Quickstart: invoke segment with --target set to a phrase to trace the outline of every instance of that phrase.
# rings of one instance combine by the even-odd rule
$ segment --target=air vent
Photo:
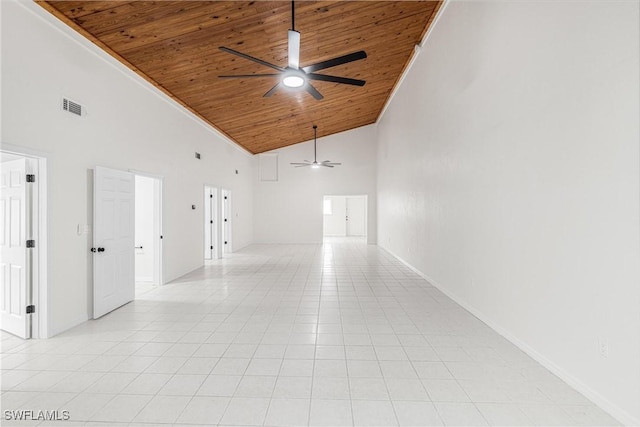
[[[81,105],[65,98],[63,98],[63,110],[77,115],[80,116],[84,115],[85,110]]]

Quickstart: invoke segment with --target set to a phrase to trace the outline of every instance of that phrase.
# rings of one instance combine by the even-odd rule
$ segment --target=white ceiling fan
[[[314,133],[314,161],[312,162],[305,160],[302,162],[293,162],[289,164],[294,165],[295,168],[301,167],[305,167],[309,166],[312,168],[317,169],[321,166],[326,167],[333,168],[334,166],[341,165],[341,163],[331,162],[330,160],[326,160],[322,162],[317,162],[317,125],[313,125]]]

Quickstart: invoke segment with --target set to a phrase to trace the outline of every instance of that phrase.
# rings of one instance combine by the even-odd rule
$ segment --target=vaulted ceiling
[[[278,77],[223,79],[218,75],[268,73],[274,70],[244,58],[221,51],[218,47],[225,46],[282,67],[287,67],[287,30],[291,28],[291,2],[259,1],[243,2],[235,1],[38,1],[40,5],[153,84],[169,96],[250,152],[259,153],[313,139],[312,124],[317,124],[319,137],[367,125],[376,121],[414,51],[414,46],[421,42],[442,1],[300,1],[295,4],[295,29],[301,33],[300,65],[304,66],[362,50],[366,51],[367,58],[317,72],[367,81],[363,87],[318,81],[312,83],[325,98],[317,101],[306,91],[279,90],[271,97],[262,96],[278,82]]]

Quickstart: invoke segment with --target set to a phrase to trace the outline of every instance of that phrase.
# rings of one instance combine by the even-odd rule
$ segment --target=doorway
[[[367,195],[351,195],[349,196],[324,196],[323,201],[323,236],[328,237],[366,237],[367,233]]]
[[[162,192],[162,178],[135,172],[135,179],[135,282],[135,295],[138,296],[162,284],[162,228],[161,224],[162,210],[161,196]]]
[[[218,188],[210,186],[204,186],[204,193],[203,208],[204,214],[204,260],[211,260],[221,258],[220,241],[219,237],[220,233],[220,222],[218,219],[220,210],[218,200]]]
[[[47,271],[46,267],[47,257],[47,211],[46,198],[47,166],[46,157],[41,157],[24,151],[19,147],[11,147],[7,144],[3,144],[3,149],[0,153],[0,315],[2,330],[24,339],[48,337]]]

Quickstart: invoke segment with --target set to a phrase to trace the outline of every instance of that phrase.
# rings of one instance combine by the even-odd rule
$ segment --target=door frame
[[[128,171],[134,174],[134,180],[136,175],[157,180],[159,186],[158,193],[158,197],[156,201],[157,206],[154,207],[155,214],[158,214],[158,222],[156,232],[159,237],[157,241],[158,250],[157,259],[153,259],[156,264],[154,275],[158,274],[158,281],[157,286],[161,286],[164,285],[164,267],[163,244],[163,208],[164,176],[137,170],[129,169]],[[135,202],[135,195],[134,197],[134,204]],[[154,249],[154,256],[155,254],[155,247]]]
[[[222,245],[221,255],[233,253],[233,247],[232,219],[233,215],[232,202],[232,191],[221,187],[221,206],[220,206],[222,217],[227,220],[222,222],[221,247]],[[224,243],[225,237],[227,244]]]
[[[48,166],[49,154],[13,144],[1,143],[0,150],[5,153],[17,155],[29,159],[35,163],[36,184],[31,191],[32,219],[31,229],[32,233],[32,238],[36,240],[36,247],[31,250],[31,281],[32,285],[31,292],[31,303],[36,306],[35,313],[31,313],[31,339],[44,339],[50,337],[48,277],[49,277],[48,250],[48,224],[49,220],[48,209],[48,193],[50,173]]]

